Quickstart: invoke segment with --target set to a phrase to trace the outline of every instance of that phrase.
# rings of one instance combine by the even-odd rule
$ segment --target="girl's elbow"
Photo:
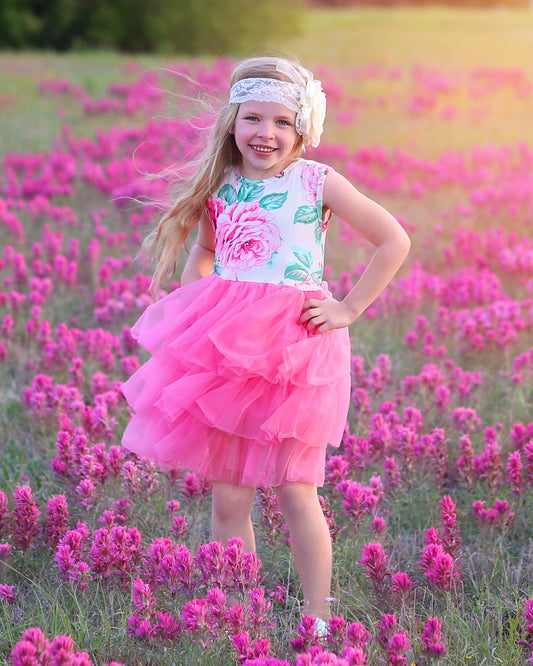
[[[404,242],[404,247],[405,256],[406,258],[409,253],[412,245],[410,237],[406,234],[405,233]]]
[[[403,254],[404,260],[407,256],[411,248],[411,240],[407,233],[402,228],[397,241],[399,251]]]

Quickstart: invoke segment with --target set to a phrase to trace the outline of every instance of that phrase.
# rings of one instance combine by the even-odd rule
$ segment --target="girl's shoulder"
[[[314,160],[303,158],[299,158],[295,160],[293,170],[301,172],[313,172],[317,174],[326,174],[333,169],[328,165]]]

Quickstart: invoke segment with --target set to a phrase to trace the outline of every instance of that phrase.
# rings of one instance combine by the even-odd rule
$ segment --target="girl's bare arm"
[[[206,215],[203,215],[198,224],[198,233],[196,241],[192,247],[181,275],[181,285],[184,286],[200,279],[210,274],[212,271],[214,263],[214,257],[215,239],[212,225]]]
[[[323,300],[313,299],[306,301],[300,321],[310,330],[314,328],[321,333],[331,329],[347,326],[360,316],[385,288],[406,258],[410,248],[410,240],[400,224],[388,211],[361,193],[347,179],[332,170],[327,176],[324,187],[324,205],[330,208],[336,215],[349,224],[377,248],[357,283],[341,302],[330,299]]]

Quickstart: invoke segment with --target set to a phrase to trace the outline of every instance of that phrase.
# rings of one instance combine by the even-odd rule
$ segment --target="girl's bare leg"
[[[304,613],[326,620],[329,618],[328,599],[331,593],[332,557],[331,539],[328,526],[320,505],[316,486],[305,483],[290,483],[275,488],[279,506],[289,528],[292,551],[302,586],[304,597]]]
[[[251,518],[251,514],[255,493],[255,488],[246,486],[240,486],[219,482],[213,482],[212,503],[212,534],[214,540],[226,544],[229,539],[237,537],[243,539],[245,552],[255,552],[255,538]]]

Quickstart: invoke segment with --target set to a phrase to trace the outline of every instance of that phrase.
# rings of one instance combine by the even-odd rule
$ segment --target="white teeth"
[[[260,152],[273,152],[274,150],[274,148],[264,147],[257,146],[253,146],[253,149]]]

